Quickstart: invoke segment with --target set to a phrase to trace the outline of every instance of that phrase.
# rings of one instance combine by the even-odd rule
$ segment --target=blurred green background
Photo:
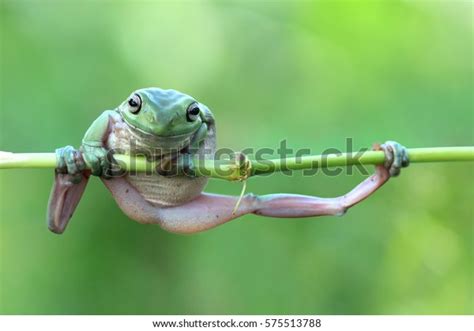
[[[218,120],[218,146],[239,149],[246,147],[277,147],[280,139],[287,138],[291,148],[311,148],[315,154],[331,146],[345,150],[345,137],[353,137],[356,149],[393,138],[410,147],[473,145],[473,33],[472,1],[404,1],[260,1],[167,1],[1,1],[0,21],[1,37],[1,150],[21,152],[49,152],[68,143],[78,146],[87,127],[103,110],[115,107],[135,89],[150,86],[179,89],[210,106]],[[415,164],[345,216],[287,220],[247,216],[210,231],[192,236],[172,235],[155,226],[142,226],[123,215],[101,182],[93,178],[64,236],[50,234],[45,223],[46,206],[53,175],[52,170],[5,170],[0,172],[0,314],[474,314],[473,261],[473,164],[464,163]],[[342,195],[365,177],[360,174],[305,177],[298,173],[291,177],[280,175],[249,180],[249,191],[260,194],[286,192],[325,196]],[[212,180],[206,191],[238,195],[241,185]]]

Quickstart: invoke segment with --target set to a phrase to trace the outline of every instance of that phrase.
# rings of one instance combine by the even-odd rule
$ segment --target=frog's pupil
[[[191,113],[189,114],[196,116],[194,115],[198,115],[200,110],[199,109],[197,106],[195,106],[191,108],[189,112]]]
[[[137,101],[132,98],[130,98],[128,103],[130,103],[128,104],[132,107],[137,107],[138,105]]]

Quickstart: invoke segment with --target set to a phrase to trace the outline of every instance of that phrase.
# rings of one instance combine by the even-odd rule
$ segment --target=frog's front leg
[[[350,192],[343,196],[335,198],[321,198],[309,196],[286,194],[277,194],[261,196],[257,196],[250,194],[244,196],[237,211],[233,213],[234,208],[239,198],[232,196],[217,195],[204,193],[195,199],[181,206],[169,207],[157,207],[150,204],[123,178],[116,178],[109,180],[104,180],[104,183],[114,196],[121,209],[131,218],[143,223],[155,223],[159,224],[168,231],[179,233],[194,233],[212,228],[246,214],[252,213],[264,216],[292,218],[328,215],[343,215],[347,209],[368,197],[380,187],[392,176],[398,175],[400,168],[408,165],[406,150],[403,146],[393,142],[388,142],[380,147],[385,151],[388,162],[384,165],[377,165],[375,174],[365,180]]]
[[[111,173],[110,172],[111,155],[104,145],[104,141],[108,135],[109,135],[113,120],[120,116],[114,111],[109,110],[104,112],[94,121],[86,132],[83,138],[81,148],[85,162],[91,169],[92,175],[99,176],[110,177]]]

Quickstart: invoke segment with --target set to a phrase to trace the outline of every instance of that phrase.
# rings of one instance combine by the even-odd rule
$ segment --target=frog
[[[330,198],[284,193],[261,195],[250,193],[240,196],[224,195],[204,192],[209,178],[196,174],[196,159],[213,159],[216,151],[216,125],[214,116],[209,107],[186,94],[173,89],[151,87],[136,90],[115,109],[103,111],[92,123],[86,132],[78,150],[71,146],[56,149],[57,166],[48,204],[47,220],[48,228],[59,235],[64,232],[81,198],[91,175],[99,177],[111,194],[120,209],[131,219],[143,224],[157,224],[166,231],[182,234],[190,234],[208,230],[248,214],[277,218],[304,218],[327,215],[342,216],[350,208],[369,197],[391,178],[399,175],[402,168],[409,165],[407,149],[396,141],[388,141],[383,144],[376,144],[373,149],[384,151],[386,162],[375,166],[375,172],[346,194],[338,197]],[[115,154],[123,154],[131,156],[143,155],[157,167],[148,172],[119,171],[116,166]],[[235,159],[246,160],[246,155],[235,153]]]

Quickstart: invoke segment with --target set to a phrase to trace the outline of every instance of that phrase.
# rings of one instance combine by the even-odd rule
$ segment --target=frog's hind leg
[[[48,224],[48,228],[53,232],[59,234],[63,233],[79,202],[86,187],[89,177],[90,172],[73,175],[55,172],[55,181],[49,199],[47,216]]]
[[[63,233],[79,202],[86,187],[91,171],[86,169],[80,152],[76,150],[71,146],[57,149],[56,154],[58,166],[55,170],[55,177],[53,187],[50,194],[47,216],[48,228],[53,232],[59,234]]]
[[[183,205],[171,207],[160,207],[152,205],[147,201],[123,178],[116,178],[103,181],[114,197],[121,209],[131,218],[141,223],[158,224],[167,231],[178,233],[193,233],[206,230],[227,222],[246,214],[252,213],[263,216],[282,218],[297,218],[327,215],[343,215],[347,209],[366,198],[386,182],[389,177],[388,171],[382,166],[378,166],[376,173],[347,194],[336,198],[322,198],[310,196],[287,194],[277,194],[258,196],[249,193],[243,197],[235,214],[234,209],[240,197],[203,193],[198,197]]]
[[[362,201],[373,193],[385,183],[391,176],[398,175],[400,167],[409,165],[406,152],[402,146],[391,144],[381,146],[388,156],[389,164],[376,166],[376,172],[347,194],[336,198],[321,198],[309,196],[286,194],[279,194],[260,196],[249,194],[243,197],[235,214],[234,209],[239,197],[210,194],[203,193],[198,197],[183,205],[171,207],[160,207],[152,205],[147,201],[123,178],[115,178],[103,181],[114,197],[121,209],[131,218],[142,223],[152,223],[157,224],[169,231],[179,233],[193,233],[209,229],[232,220],[240,216],[252,213],[264,216],[284,218],[295,218],[328,215],[343,215],[347,209]]]

